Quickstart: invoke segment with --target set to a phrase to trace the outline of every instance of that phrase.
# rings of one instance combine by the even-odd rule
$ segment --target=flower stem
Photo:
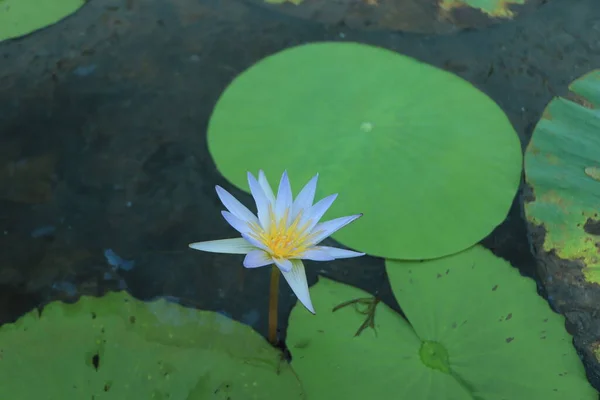
[[[271,344],[276,345],[277,343],[278,311],[278,305],[279,283],[280,271],[274,264],[272,267],[270,285],[269,309],[268,320],[268,337]]]

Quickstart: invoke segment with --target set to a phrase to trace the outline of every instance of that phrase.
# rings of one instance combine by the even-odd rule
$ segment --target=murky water
[[[362,42],[386,47],[458,74],[491,96],[507,113],[525,145],[548,100],[563,93],[573,79],[600,65],[600,2],[555,0],[523,18],[486,29],[443,36],[353,30],[343,26],[329,26],[285,16],[241,1],[156,0],[123,2],[112,0],[94,0],[64,22],[20,40],[0,43],[0,289],[0,324],[15,320],[25,311],[55,299],[74,300],[81,294],[97,295],[110,290],[127,289],[140,300],[164,297],[195,307],[218,311],[248,324],[266,335],[269,270],[243,270],[240,257],[196,252],[187,248],[188,243],[232,236],[233,230],[222,220],[213,185],[220,184],[249,205],[249,197],[229,185],[217,171],[207,151],[205,133],[210,112],[222,90],[239,73],[262,57],[296,44],[325,40]],[[392,305],[382,261],[372,257],[308,265],[309,283],[314,282],[318,273],[381,294]],[[515,205],[507,221],[483,242],[489,248],[522,268],[532,259],[520,209]],[[286,286],[280,302],[280,318],[284,322],[296,299]]]

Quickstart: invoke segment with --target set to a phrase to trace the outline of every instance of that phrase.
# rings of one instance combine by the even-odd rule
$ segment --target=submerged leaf
[[[322,0],[304,1],[296,6],[291,6],[283,0],[248,0],[252,3],[266,7],[272,11],[296,17],[320,22],[330,26],[343,26],[353,30],[373,30],[382,31],[386,30],[425,33],[430,34],[451,34],[464,29],[480,29],[508,21],[518,16],[523,16],[535,11],[549,0],[344,0],[328,1]]]
[[[512,18],[514,14],[510,7],[512,5],[521,5],[525,3],[525,0],[441,0],[440,5],[441,8],[447,11],[457,8],[470,7],[479,10],[487,15],[491,17]]]
[[[287,2],[297,5],[301,4],[304,1],[302,0],[263,0],[267,3],[274,4],[283,4]]]

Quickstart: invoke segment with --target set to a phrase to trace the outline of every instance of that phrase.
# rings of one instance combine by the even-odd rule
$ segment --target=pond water
[[[229,184],[217,170],[206,146],[206,127],[216,100],[233,78],[261,58],[297,44],[324,41],[353,41],[385,47],[457,74],[488,94],[506,112],[525,147],[543,110],[553,96],[565,94],[569,82],[600,65],[600,2],[593,0],[567,1],[555,0],[517,19],[483,29],[437,36],[330,25],[286,15],[250,2],[230,0],[151,0],[141,1],[93,0],[65,21],[21,39],[0,44],[0,324],[12,322],[34,307],[56,300],[74,301],[81,295],[100,295],[108,291],[127,289],[134,297],[144,300],[163,298],[191,307],[220,312],[249,325],[266,337],[270,269],[247,270],[241,267],[242,256],[196,252],[188,248],[188,243],[234,236],[235,232],[222,219],[214,187],[220,184],[248,205],[252,198]],[[374,256],[323,263],[307,263],[309,285],[317,281],[317,273],[380,295],[385,302],[398,309],[387,283],[383,261]],[[537,278],[521,207],[516,201],[506,220],[482,244],[521,269],[523,274]],[[279,311],[281,341],[285,339],[286,321],[297,298],[283,285]]]

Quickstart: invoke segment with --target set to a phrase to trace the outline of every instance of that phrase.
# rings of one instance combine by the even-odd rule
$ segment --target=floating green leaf
[[[427,367],[420,359],[421,341],[407,322],[400,316],[384,304],[378,305],[375,316],[375,330],[367,328],[356,338],[355,333],[366,317],[351,307],[345,307],[334,312],[330,311],[340,303],[349,299],[369,296],[365,292],[321,277],[316,285],[311,288],[311,296],[318,313],[313,315],[297,306],[293,309],[289,322],[287,343],[293,357],[292,366],[301,378],[308,398],[327,399],[387,399],[391,397],[401,399],[468,399],[468,391],[449,375],[436,369]],[[425,358],[434,362],[435,357],[426,354]]]
[[[299,383],[288,365],[281,361],[281,354],[250,328],[216,313],[189,309],[161,300],[144,304],[123,293],[112,293],[100,298],[82,297],[76,304],[52,303],[44,308],[41,315],[36,311],[30,312],[15,323],[0,327],[0,398],[5,399],[216,399],[303,399],[303,394]]]
[[[599,213],[600,181],[600,70],[596,70],[573,82],[570,87],[573,94],[570,99],[558,97],[550,102],[535,129],[525,157],[526,180],[533,190],[534,199],[524,205],[528,221],[545,228],[544,251],[555,251],[558,257],[569,260],[581,260],[585,266],[583,273],[589,282],[600,283],[600,238],[592,227],[600,221]]]
[[[387,258],[416,259],[439,257],[465,249],[485,237],[505,218],[519,184],[522,160],[520,143],[508,119],[494,102],[468,83],[449,73],[387,50],[354,43],[319,43],[295,47],[266,58],[237,77],[220,98],[210,120],[208,132],[209,149],[221,173],[240,189],[247,190],[246,171],[264,170],[271,180],[277,180],[284,169],[288,170],[297,190],[316,173],[321,173],[317,196],[341,193],[328,218],[363,212],[364,218],[334,235],[335,239],[352,248]]]
[[[449,366],[452,375],[471,391],[473,397],[480,399],[597,399],[598,395],[588,383],[583,366],[572,344],[572,338],[564,329],[564,317],[552,311],[545,300],[537,295],[535,281],[522,276],[506,262],[480,246],[476,246],[449,257],[423,262],[386,261],[386,268],[395,296],[413,327],[421,339],[438,343],[448,352]]]
[[[0,41],[25,35],[39,29],[53,24],[78,10],[87,0],[0,0]]]
[[[534,282],[519,275],[518,271],[483,248],[476,246],[455,255],[425,262],[385,261],[392,289],[413,327],[382,303],[376,308],[374,329],[366,328],[359,336],[355,336],[358,327],[364,323],[366,316],[349,306],[333,312],[329,310],[348,300],[367,296],[365,292],[322,278],[311,290],[312,299],[319,312],[313,317],[300,306],[295,307],[290,318],[287,341],[293,357],[292,365],[302,380],[308,398],[389,398],[390,394],[399,399],[461,399],[596,400],[598,395],[587,381],[584,369],[564,328],[564,318],[552,312],[547,303],[536,294]]]

